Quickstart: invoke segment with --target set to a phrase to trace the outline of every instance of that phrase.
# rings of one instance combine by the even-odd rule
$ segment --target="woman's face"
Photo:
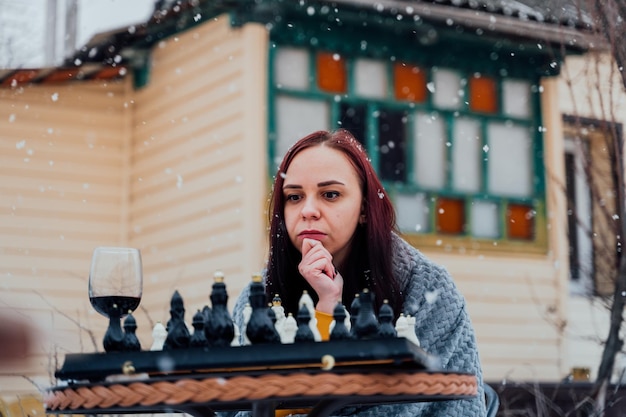
[[[285,174],[283,192],[285,201],[284,212],[285,221],[290,240],[297,249],[301,251],[303,239],[307,238],[320,241],[333,257],[333,264],[341,266],[348,252],[361,212],[363,198],[359,179],[353,166],[347,157],[340,151],[322,145],[305,149],[295,156]]]

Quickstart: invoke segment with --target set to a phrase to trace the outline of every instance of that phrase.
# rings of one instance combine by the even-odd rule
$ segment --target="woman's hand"
[[[299,265],[299,273],[306,279],[318,296],[318,302],[315,308],[321,312],[332,314],[336,305],[342,299],[343,279],[336,270],[332,262],[332,256],[329,251],[325,248],[321,242],[313,239],[304,239],[302,245],[302,259]]]

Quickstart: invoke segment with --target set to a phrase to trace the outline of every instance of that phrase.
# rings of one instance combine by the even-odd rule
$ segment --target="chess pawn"
[[[150,349],[152,351],[158,351],[163,350],[163,346],[167,337],[167,331],[161,322],[157,322],[153,327],[152,334],[153,342]]]
[[[196,314],[193,316],[192,323],[194,330],[190,340],[190,347],[201,347],[208,346],[208,342],[205,335],[204,331],[205,321],[205,317],[202,311],[198,310]]]
[[[246,334],[246,329],[252,313],[252,308],[250,304],[251,303],[246,303],[242,312],[243,318],[242,328],[243,328],[242,336],[243,338],[242,345],[250,345],[251,343]]]
[[[217,271],[214,275],[214,281],[210,298],[212,303],[212,307],[209,320],[206,321],[204,329],[206,338],[209,346],[214,346],[225,347],[230,345],[234,337],[234,324],[227,308],[228,296],[224,282],[224,276],[221,271]]]
[[[346,326],[346,320],[347,312],[344,307],[341,303],[337,303],[336,307],[334,308],[333,315],[334,320],[331,324],[331,327],[329,339],[332,340],[342,340],[351,339],[352,337],[349,330]]]
[[[299,307],[304,306],[308,309],[310,319],[309,326],[313,334],[315,341],[321,341],[321,335],[317,327],[317,320],[315,316],[315,310],[314,303],[312,299],[307,290],[304,290],[299,301]]]
[[[406,316],[402,313],[401,312],[399,317],[396,321],[395,327],[397,334],[398,337],[405,337],[405,335],[407,331],[408,326],[408,322]]]
[[[393,324],[394,313],[392,308],[389,304],[386,298],[379,310],[379,314],[378,317],[380,324],[378,332],[378,336],[382,338],[393,338],[397,336],[396,330]]]
[[[186,348],[189,346],[190,334],[184,319],[185,308],[183,300],[179,292],[176,290],[171,298],[170,319],[166,327],[167,335],[163,348],[164,350]]]
[[[271,309],[273,312],[276,319],[274,325],[279,335],[281,335],[285,322],[286,318],[284,310],[284,307],[282,307],[282,301],[277,293],[272,300]],[[281,339],[282,341],[282,336]]]
[[[295,335],[294,342],[315,341],[315,338],[309,323],[310,323],[310,314],[309,310],[305,304],[301,304],[296,320],[297,322],[297,330]]]
[[[346,308],[342,303],[342,307],[344,312],[343,314],[345,317],[343,321],[346,328],[351,334],[351,336],[353,336],[351,332],[352,325],[351,322],[351,316]],[[335,324],[335,320],[333,319],[330,324],[329,327],[329,331],[332,332],[334,328]]]
[[[375,337],[378,333],[379,324],[375,314],[374,313],[372,295],[366,287],[362,292],[359,298],[360,302],[359,309],[354,326],[354,333],[358,339],[365,339]]]
[[[123,346],[123,351],[140,351],[141,349],[140,343],[135,333],[137,328],[136,321],[130,311],[125,319],[123,327],[124,329],[124,337],[122,342]]]
[[[246,335],[252,344],[269,343],[280,343],[280,337],[275,328],[269,313],[272,310],[267,307],[265,301],[266,297],[261,275],[254,275],[250,287],[249,303],[252,309],[251,315],[246,327]]]
[[[283,326],[280,333],[279,332],[281,339],[281,343],[285,344],[289,344],[294,343],[296,334],[298,328],[298,324],[292,313],[288,313]]]

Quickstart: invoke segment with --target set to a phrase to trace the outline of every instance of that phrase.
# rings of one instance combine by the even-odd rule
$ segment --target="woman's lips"
[[[320,240],[326,236],[326,234],[318,231],[303,231],[297,236],[301,239],[305,239],[305,238],[317,240]]]

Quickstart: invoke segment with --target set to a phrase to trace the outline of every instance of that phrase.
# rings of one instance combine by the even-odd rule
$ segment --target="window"
[[[585,163],[588,159],[589,155],[586,141],[577,140],[571,137],[566,137],[565,146],[565,164],[568,232],[569,240],[569,259],[570,279],[572,292],[578,294],[590,294],[593,290],[593,249],[591,235],[592,226],[591,199],[589,184],[585,171]]]
[[[291,144],[313,130],[343,127],[351,131],[367,149],[373,164],[394,202],[399,228],[411,240],[430,239],[437,243],[441,238],[462,243],[469,239],[489,247],[511,244],[517,247],[545,249],[545,224],[541,133],[536,120],[537,108],[536,87],[532,78],[508,78],[441,66],[426,66],[422,63],[340,53],[335,51],[278,44],[271,49],[270,94],[273,112],[270,123],[273,142],[270,148],[276,165]]]
[[[622,125],[598,120],[564,116],[565,156],[565,179],[567,203],[567,220],[569,247],[570,288],[572,293],[585,296],[596,295],[612,295],[614,290],[615,275],[618,270],[618,254],[621,249],[618,237],[621,233],[619,218],[620,205],[618,203],[617,180],[614,176],[615,170],[615,155],[621,155],[616,150],[622,147]]]

